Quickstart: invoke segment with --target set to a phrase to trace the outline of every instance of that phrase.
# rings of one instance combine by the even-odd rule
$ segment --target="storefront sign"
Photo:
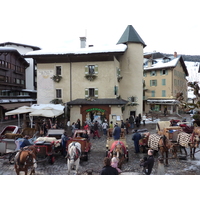
[[[90,108],[92,109],[87,109],[86,112],[97,111],[101,112],[105,112],[105,110],[97,108]]]

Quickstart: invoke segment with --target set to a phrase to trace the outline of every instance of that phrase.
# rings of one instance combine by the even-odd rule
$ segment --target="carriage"
[[[88,153],[90,152],[91,148],[91,144],[87,130],[77,129],[79,130],[75,130],[73,137],[68,140],[66,144],[66,148],[68,151],[68,145],[73,142],[77,142],[81,144],[81,159],[85,161],[89,160],[88,159]]]

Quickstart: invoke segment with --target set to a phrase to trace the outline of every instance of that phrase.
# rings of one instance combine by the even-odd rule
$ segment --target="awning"
[[[4,109],[8,110],[17,109],[18,107],[25,106],[30,106],[30,102],[24,102],[22,103],[18,103],[4,104],[0,104],[0,107],[1,105]]]
[[[165,104],[172,105],[179,104],[181,103],[177,100],[173,99],[168,100],[162,99],[150,99],[152,100],[147,100],[147,103],[152,104]]]

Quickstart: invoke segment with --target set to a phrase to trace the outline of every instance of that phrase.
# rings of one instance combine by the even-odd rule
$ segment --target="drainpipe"
[[[70,68],[70,101],[72,101],[72,64],[69,56]]]

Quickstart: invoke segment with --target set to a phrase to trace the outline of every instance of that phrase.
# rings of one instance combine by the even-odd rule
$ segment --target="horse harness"
[[[75,142],[71,143],[72,145],[72,146],[76,147],[76,152],[73,156],[72,158],[69,154],[68,152],[66,157],[70,160],[74,160],[75,161],[80,157],[81,151],[75,146]]]

